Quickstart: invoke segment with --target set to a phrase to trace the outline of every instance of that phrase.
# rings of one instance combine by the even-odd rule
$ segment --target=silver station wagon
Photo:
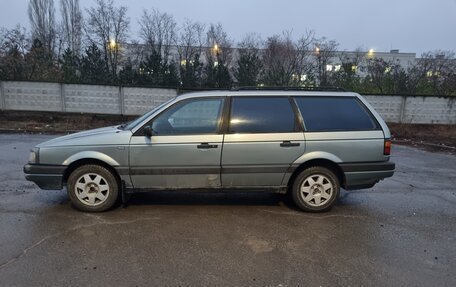
[[[65,186],[74,207],[83,211],[103,211],[109,209],[133,192],[157,190],[217,190],[221,191],[240,190],[249,190],[290,193],[297,206],[303,210],[316,212],[329,210],[337,200],[341,187],[348,190],[368,188],[385,178],[394,175],[395,164],[389,161],[391,145],[389,129],[377,112],[358,94],[349,92],[273,90],[199,92],[181,95],[159,106],[128,124],[86,131],[60,137],[37,145],[31,152],[28,164],[24,166],[25,177],[43,189],[61,189]]]

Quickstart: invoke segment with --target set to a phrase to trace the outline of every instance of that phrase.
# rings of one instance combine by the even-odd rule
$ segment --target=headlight
[[[39,163],[39,148],[35,148],[33,149],[32,149],[29,155],[29,160],[28,162],[33,164],[34,163]]]

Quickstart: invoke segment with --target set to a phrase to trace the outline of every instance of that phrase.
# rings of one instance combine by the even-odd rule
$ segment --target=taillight
[[[389,139],[385,139],[384,144],[384,155],[390,155],[391,151],[391,140]]]

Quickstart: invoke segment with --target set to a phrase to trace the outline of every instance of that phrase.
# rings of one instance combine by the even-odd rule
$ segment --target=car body
[[[298,206],[307,211],[321,211],[330,209],[337,198],[340,186],[348,190],[372,187],[380,180],[393,175],[395,166],[390,160],[391,136],[387,126],[380,116],[361,95],[349,92],[316,91],[250,90],[198,92],[181,95],[161,105],[126,125],[108,127],[67,135],[39,144],[32,150],[29,162],[24,168],[26,179],[35,182],[41,189],[62,189],[66,184],[69,196],[77,208],[86,211],[102,211],[110,208],[121,194],[154,190],[259,190],[281,192],[291,191]]]

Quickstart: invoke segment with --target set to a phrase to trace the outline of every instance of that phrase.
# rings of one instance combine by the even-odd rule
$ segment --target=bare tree
[[[234,68],[233,74],[236,79],[239,86],[256,86],[259,82],[263,65],[262,60],[261,49],[263,45],[263,41],[260,35],[253,33],[246,35],[238,45],[237,54],[237,59],[236,64]]]
[[[3,55],[13,48],[17,49],[22,55],[26,54],[30,47],[30,41],[26,34],[28,33],[25,28],[19,25],[12,29],[0,28],[0,55]]]
[[[177,46],[179,57],[180,62],[185,63],[194,60],[196,55],[200,56],[202,53],[204,42],[203,38],[203,34],[205,30],[205,25],[199,22],[195,22],[187,19],[182,25],[179,31],[179,34],[177,38]]]
[[[208,87],[219,88],[227,88],[231,87],[232,81],[228,68],[231,64],[232,56],[231,41],[227,34],[224,30],[222,25],[219,23],[215,25],[211,24],[207,32],[206,39],[206,55],[205,78],[205,82]]]
[[[339,44],[334,40],[329,40],[325,37],[315,40],[315,55],[317,59],[317,65],[319,85],[323,86],[328,85],[327,65],[331,63],[332,57],[333,59],[335,55]]]
[[[373,92],[378,92],[382,94],[397,94],[405,92],[406,82],[406,74],[404,70],[400,65],[398,61],[390,60],[385,60],[381,58],[372,58],[367,61],[367,70],[368,74],[366,80],[365,78],[366,85],[372,85],[377,89]]]
[[[33,38],[39,40],[42,44],[44,50],[49,57],[52,58],[55,46],[56,34],[54,0],[30,0],[28,7],[28,14],[32,29]]]
[[[141,62],[144,61],[147,56],[147,49],[137,40],[132,40],[127,46],[128,51],[129,51],[127,59],[133,68],[138,68]]]
[[[114,7],[113,0],[96,0],[96,6],[85,10],[87,11],[88,17],[85,27],[87,33],[86,34],[90,43],[97,45],[101,50],[107,64],[107,69],[114,75],[116,75],[122,49],[121,50],[121,45],[126,43],[128,36],[130,20],[127,16],[127,6]]]
[[[408,81],[407,85],[410,93],[423,93],[427,94],[450,95],[455,94],[456,88],[456,61],[454,52],[437,50],[437,51],[423,53],[419,59],[407,69]]]
[[[436,94],[441,95],[456,95],[456,63],[455,52],[439,50],[434,52],[434,61],[432,77],[430,77],[433,88]]]
[[[63,39],[65,43],[66,48],[70,49],[74,54],[79,54],[81,50],[82,36],[82,28],[83,22],[82,13],[79,4],[79,0],[60,0],[60,5],[61,9],[62,19]]]
[[[339,68],[334,68],[334,70],[331,74],[327,79],[330,85],[344,88],[348,90],[355,90],[359,91],[361,87],[361,76],[359,71],[365,67],[361,67],[364,63],[366,59],[366,53],[361,46],[352,51],[336,52],[338,59],[339,57],[340,64]]]
[[[357,68],[366,60],[366,54],[363,50],[362,47],[357,47],[354,51],[346,52],[340,52],[338,56],[341,64],[341,69],[348,74],[348,73],[353,74],[357,72]]]
[[[177,50],[179,58],[179,70],[183,88],[184,87],[196,87],[201,85],[201,81],[202,65],[200,60],[203,52],[205,25],[199,22],[195,22],[187,19],[182,25],[179,31],[179,34],[177,38]]]
[[[281,35],[276,35],[267,39],[263,57],[264,69],[263,79],[265,84],[273,86],[285,86],[306,84],[307,78],[311,73],[313,69],[313,65],[311,60],[312,52],[312,48],[314,37],[314,33],[311,31],[306,32],[298,41],[294,42],[291,36],[291,32],[286,31]]]
[[[298,40],[295,46],[297,53],[296,58],[297,56],[297,75],[300,77],[296,80],[294,80],[294,84],[303,85],[311,82],[309,78],[312,76],[312,72],[314,68],[314,62],[312,58],[313,49],[312,48],[314,44],[315,38],[315,31],[306,31]],[[307,75],[307,78],[303,77],[303,75]]]
[[[170,54],[170,50],[172,46],[176,40],[176,23],[172,15],[166,13],[162,13],[154,8],[150,12],[144,8],[142,18],[138,22],[140,26],[140,33],[141,37],[147,45],[157,53],[161,54],[163,58],[167,61]]]
[[[207,54],[207,58],[212,58],[212,60],[222,62],[227,65],[229,65],[231,60],[232,48],[232,42],[225,31],[221,23],[216,24],[211,24],[207,32],[206,39]]]
[[[14,28],[9,30],[4,28],[0,28],[0,79],[13,80],[21,80],[26,78],[26,68],[25,56],[30,48],[30,42],[26,35],[26,29],[18,25]]]

